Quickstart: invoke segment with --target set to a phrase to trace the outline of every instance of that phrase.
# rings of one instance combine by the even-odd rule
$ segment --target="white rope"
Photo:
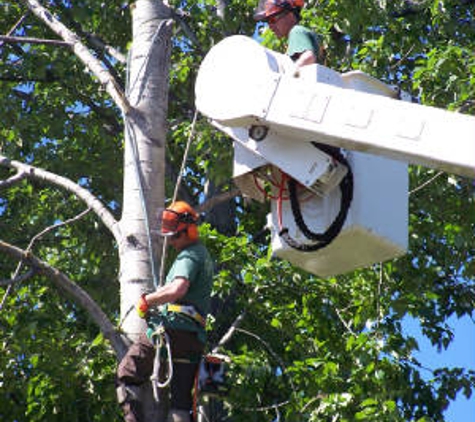
[[[198,112],[196,109],[195,111],[192,123],[191,128],[190,134],[188,138],[184,154],[182,160],[180,171],[175,186],[175,188],[173,196],[173,202],[177,201],[176,200],[183,175],[186,163],[188,156],[191,141],[194,136],[195,129]]]
[[[191,142],[194,136],[195,129],[198,112],[196,109],[193,118],[190,134],[188,138],[180,169],[175,186],[174,193],[172,199],[172,203],[176,201],[178,195],[178,191],[182,180]],[[164,274],[166,256],[167,244],[167,237],[165,237],[163,241],[160,271],[159,285],[162,286],[164,282],[165,272]]]
[[[173,376],[173,362],[170,341],[169,337],[162,325],[153,333],[152,338],[153,336],[157,337],[155,344],[156,352],[155,350],[155,355],[153,371],[150,379],[152,383],[154,397],[157,402],[159,402],[159,390],[167,387],[170,383]],[[167,378],[162,383],[160,380],[161,357],[160,354],[162,349],[165,349],[167,353],[166,359],[168,363],[168,371]]]

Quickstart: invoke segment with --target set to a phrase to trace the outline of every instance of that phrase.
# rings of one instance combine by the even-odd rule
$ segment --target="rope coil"
[[[170,339],[163,326],[161,324],[152,335],[152,339],[154,339],[155,349],[155,354],[153,370],[152,374],[150,378],[152,384],[154,397],[157,402],[159,402],[159,390],[167,387],[170,383],[173,376],[173,362],[171,348]],[[164,359],[168,364],[168,369],[167,378],[162,382],[160,381],[161,363],[161,356],[162,350],[166,350],[166,358]]]

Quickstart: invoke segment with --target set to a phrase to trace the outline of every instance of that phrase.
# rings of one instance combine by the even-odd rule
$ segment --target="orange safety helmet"
[[[183,201],[176,201],[162,211],[160,218],[160,234],[163,236],[173,236],[185,231],[190,239],[191,240],[197,240],[199,236],[197,225],[198,219],[198,215],[194,209],[187,203]]]
[[[260,1],[255,14],[254,15],[254,19],[257,21],[265,21],[272,17],[277,15],[285,11],[299,11],[304,5],[304,0],[260,0]]]

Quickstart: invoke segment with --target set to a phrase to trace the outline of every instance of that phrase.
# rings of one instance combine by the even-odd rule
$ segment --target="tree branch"
[[[88,213],[91,209],[92,208],[88,208],[80,213],[74,217],[67,220],[66,221],[54,224],[46,228],[39,233],[34,236],[29,243],[28,248],[27,250],[30,251],[33,247],[34,243],[43,236],[49,232],[57,228],[67,225],[76,221],[80,219]]]
[[[122,64],[126,64],[127,60],[126,56],[116,49],[111,46],[106,44],[101,38],[94,34],[85,33],[85,35],[92,45],[99,49],[106,52],[109,55]]]
[[[49,39],[43,39],[28,37],[6,36],[0,35],[0,42],[7,43],[21,43],[36,44],[51,45],[68,47],[72,47],[71,43],[65,41]]]
[[[28,11],[22,16],[21,17],[13,26],[7,33],[6,35],[11,35],[23,22],[28,16],[30,12]]]
[[[27,178],[46,181],[53,184],[64,188],[73,193],[82,200],[98,215],[101,220],[110,231],[119,243],[121,236],[118,222],[101,201],[91,193],[77,184],[66,178],[39,168],[8,159],[8,158],[0,154],[0,165],[5,167],[17,169],[19,172],[23,172]]]
[[[39,273],[50,279],[57,288],[71,298],[79,305],[87,311],[92,320],[96,323],[103,334],[109,341],[119,359],[123,356],[126,350],[126,346],[119,333],[106,315],[94,300],[90,297],[88,293],[56,268],[52,267],[32,254],[0,240],[0,251],[6,253],[16,259],[21,260],[27,265],[34,269]]]
[[[0,280],[0,286],[3,287],[7,286],[11,286],[15,284],[18,284],[30,278],[36,273],[34,268],[29,270],[25,274],[17,275],[9,279],[4,280]],[[0,309],[2,309],[2,306],[0,306]]]
[[[197,208],[197,212],[202,213],[200,212],[205,212],[210,210],[219,204],[227,201],[241,194],[241,191],[236,188],[229,191],[224,192],[214,196],[206,201]]]
[[[22,180],[26,178],[27,176],[25,172],[19,170],[15,175],[10,177],[10,178],[4,180],[0,180],[0,190],[9,188],[14,185],[18,183]]]
[[[439,177],[445,173],[442,171],[437,172],[435,175],[425,182],[415,188],[411,191],[410,191],[408,195],[410,196],[414,194],[420,190],[424,188],[433,182]]]
[[[234,321],[228,330],[223,336],[220,340],[218,344],[213,348],[212,353],[217,353],[220,347],[224,346],[232,337],[233,335],[241,324],[246,314],[246,311],[243,311]]]
[[[30,12],[29,11],[23,15],[13,26],[7,33],[6,35],[9,36],[15,32],[15,31],[23,22],[28,16]],[[18,51],[16,52],[22,55],[23,51],[22,49],[18,47],[14,47],[14,50]],[[4,43],[2,42],[0,42],[0,47],[2,47]]]
[[[243,329],[238,327],[237,326],[236,331],[240,332],[254,338],[263,344],[271,355],[278,363],[281,367],[282,371],[283,374],[287,374],[287,370],[286,366],[284,362],[276,352],[274,352],[270,345],[264,340],[261,337],[254,333]],[[295,387],[292,379],[289,375],[289,381],[291,385],[293,391],[295,394]]]
[[[174,11],[173,16],[174,20],[179,24],[186,37],[188,37],[197,50],[200,55],[204,56],[204,51],[197,37],[188,24],[185,20],[185,18],[187,15],[180,11]]]
[[[108,55],[114,58],[121,63],[126,65],[127,58],[118,51],[107,45],[100,38],[93,34],[84,31],[81,24],[77,21],[71,13],[70,9],[66,8],[63,8],[62,16],[68,17],[68,26],[80,37],[85,40],[97,55],[97,56],[102,62],[122,88],[120,89],[124,89],[124,84],[121,77],[118,73],[113,65],[109,60],[107,56]]]
[[[34,14],[48,26],[65,41],[70,44],[73,51],[76,55],[98,79],[101,84],[104,85],[106,90],[116,104],[121,110],[123,114],[128,115],[130,111],[131,107],[123,91],[116,80],[112,76],[110,72],[94,56],[80,40],[78,36],[71,31],[56,18],[44,7],[36,0],[23,0],[32,13]]]
[[[347,330],[352,336],[357,336],[357,334],[352,330],[350,325],[346,322],[344,318],[342,317],[340,309],[339,309],[336,307],[334,307],[336,313],[341,322]]]
[[[66,8],[62,7],[62,15],[68,18],[68,25],[82,37],[86,39],[90,44],[96,52],[100,51],[102,56],[105,53],[112,57],[119,62],[123,64],[127,64],[127,59],[125,55],[113,47],[105,43],[100,37],[95,34],[88,32],[84,31],[81,25],[75,18],[71,12],[71,9]]]
[[[54,229],[71,223],[80,219],[90,211],[90,208],[73,217],[63,222],[55,224],[46,228],[34,236],[30,241],[25,251],[27,254],[31,251],[33,247],[35,242],[48,232]],[[10,293],[13,285],[21,282],[32,276],[33,274],[28,273],[23,275],[18,275],[22,268],[22,261],[20,261],[17,266],[11,280],[3,282],[3,285],[9,285],[0,304],[0,310],[2,309],[6,299]],[[2,283],[0,280],[0,286]]]

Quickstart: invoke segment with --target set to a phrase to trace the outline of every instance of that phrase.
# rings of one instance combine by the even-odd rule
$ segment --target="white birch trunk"
[[[168,78],[170,58],[171,28],[168,21],[163,19],[163,6],[152,0],[138,0],[133,10],[133,43],[130,60],[128,97],[132,108],[130,115],[125,117],[124,194],[123,201],[123,212],[120,224],[123,240],[119,251],[120,257],[121,313],[124,320],[122,326],[125,333],[132,340],[144,330],[144,323],[133,312],[127,313],[142,293],[154,289],[151,257],[149,246],[147,220],[151,229],[156,226],[156,218],[159,207],[163,207],[164,201],[166,122],[168,99]],[[154,236],[153,250],[156,264],[155,269],[158,273],[159,253],[158,236]],[[143,213],[146,205],[147,215]]]
[[[154,281],[158,283],[161,248],[157,236],[152,236],[152,254],[147,231],[156,227],[157,210],[164,205],[166,121],[168,106],[168,94],[171,42],[170,12],[162,3],[152,0],[138,0],[133,7],[133,42],[129,62],[128,98],[131,106],[131,112],[124,118],[125,128],[124,183],[123,212],[120,224],[123,242],[119,245],[120,266],[121,310],[122,329],[126,337],[132,341],[146,329],[145,322],[137,316],[134,307],[141,294],[154,289]],[[142,393],[147,421],[161,422],[163,419],[148,387]],[[151,255],[156,261],[152,268]]]

